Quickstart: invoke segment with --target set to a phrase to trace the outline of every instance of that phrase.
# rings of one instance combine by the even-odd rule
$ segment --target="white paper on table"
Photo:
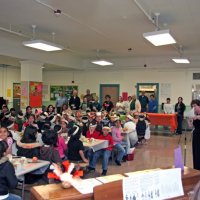
[[[112,175],[101,177],[97,177],[96,179],[101,182],[103,183],[107,183],[119,180],[121,180],[125,177],[123,175],[119,174],[114,174],[116,175]]]
[[[156,169],[150,169],[139,171],[137,171],[125,173],[125,175],[129,177],[130,176],[132,176],[136,174],[142,174],[151,172],[156,171],[163,170],[159,168],[154,168]]]
[[[157,171],[153,171],[148,173],[140,174],[136,174],[132,176],[123,178],[123,200],[159,200],[171,198],[184,195],[181,177],[181,169],[179,168],[174,168],[176,169],[172,169]]]
[[[88,194],[93,193],[93,189],[94,187],[102,184],[102,183],[94,178],[90,178],[92,179],[88,179],[82,180],[83,179],[78,179],[72,182],[73,187],[79,191],[80,193],[84,194]]]

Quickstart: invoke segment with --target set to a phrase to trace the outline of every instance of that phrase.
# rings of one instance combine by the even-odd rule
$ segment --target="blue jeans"
[[[100,150],[95,152],[94,153],[93,158],[91,162],[90,167],[95,168],[96,168],[96,165],[100,156],[103,156],[102,164],[102,168],[103,170],[107,170],[108,168],[108,164],[111,153],[111,151],[103,149]]]
[[[115,147],[118,151],[116,161],[117,159],[120,163],[122,160],[123,156],[127,155],[126,154],[126,152],[123,146],[121,145],[123,144],[115,144],[114,149]]]
[[[4,200],[21,200],[21,197],[14,194],[10,194],[9,192],[9,196]]]
[[[89,161],[89,167],[91,164],[93,159],[94,153],[93,149],[89,148],[87,151],[87,158]]]

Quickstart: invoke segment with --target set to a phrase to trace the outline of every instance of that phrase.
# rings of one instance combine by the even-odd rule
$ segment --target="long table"
[[[99,150],[102,149],[109,147],[108,146],[108,140],[102,140],[98,139],[90,140],[87,138],[82,139],[84,140],[79,139],[83,142],[83,145],[84,147],[92,149],[94,152]],[[67,144],[68,142],[69,141],[64,142]]]
[[[31,188],[31,200],[82,200],[80,199],[87,200],[121,200],[123,199],[122,190],[122,180],[112,182],[103,184],[95,187],[94,189],[94,193],[86,194],[82,194],[72,187],[68,189],[63,189],[60,184],[54,184],[38,186]],[[188,199],[188,192],[193,190],[194,187],[200,179],[200,171],[195,170],[187,167],[185,167],[183,172],[182,173],[182,179],[184,191],[184,196],[175,198],[173,198],[177,200],[184,199]]]
[[[19,167],[15,168],[15,173],[17,177],[22,183],[22,192],[21,197],[22,195],[22,200],[24,199],[24,175],[28,173],[32,172],[36,170],[49,165],[50,163],[49,161],[39,160],[36,162],[32,162],[32,159],[28,159],[26,160],[28,161],[23,164],[20,163],[20,158],[14,158],[12,162],[18,162],[18,166]]]
[[[19,164],[21,165],[19,168],[15,169],[15,173],[17,177],[19,177],[26,174],[30,172],[32,172],[45,166],[47,166],[51,163],[49,161],[39,160],[36,162],[32,162],[32,159],[27,159],[28,162],[23,164]]]
[[[85,147],[93,149],[94,152],[99,150],[102,149],[107,148],[108,146],[108,140],[93,139],[95,140],[91,142],[87,139],[87,141],[83,141],[84,148]]]
[[[176,114],[172,114],[156,113],[147,113],[149,117],[151,125],[158,125],[165,126],[169,126],[170,128],[171,133],[174,133],[177,127],[177,116]]]

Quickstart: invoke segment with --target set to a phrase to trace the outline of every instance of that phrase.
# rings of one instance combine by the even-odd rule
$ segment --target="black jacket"
[[[79,110],[80,106],[80,98],[77,96],[74,98],[72,95],[69,101],[69,105],[72,111],[73,110]]]
[[[7,158],[4,157],[0,159],[0,196],[8,194],[10,189],[12,189],[16,188],[18,182],[13,165],[9,162]]]
[[[180,105],[178,108],[178,103],[176,103],[175,106],[175,112],[177,112],[177,114],[183,116],[185,109],[186,108],[184,103],[180,103]]]

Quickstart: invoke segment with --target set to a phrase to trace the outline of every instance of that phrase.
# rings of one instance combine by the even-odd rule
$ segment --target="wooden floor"
[[[129,161],[121,164],[123,165],[121,166],[117,166],[114,161],[113,164],[110,160],[108,171],[108,175],[112,174],[129,172],[134,171],[149,169],[157,168],[161,167],[172,166],[174,163],[174,150],[178,145],[180,139],[180,144],[182,148],[183,154],[183,160],[184,158],[184,150],[185,136],[185,132],[184,134],[180,136],[176,135],[170,136],[169,134],[163,135],[152,135],[147,145],[142,145],[137,147],[135,157],[133,161]],[[187,146],[186,161],[186,166],[191,167],[193,167],[192,156],[191,133],[192,132],[186,132],[187,143],[186,148]],[[96,171],[95,173],[89,175],[88,177],[92,177],[99,176],[102,170],[101,167],[101,163],[99,162],[97,166]]]

